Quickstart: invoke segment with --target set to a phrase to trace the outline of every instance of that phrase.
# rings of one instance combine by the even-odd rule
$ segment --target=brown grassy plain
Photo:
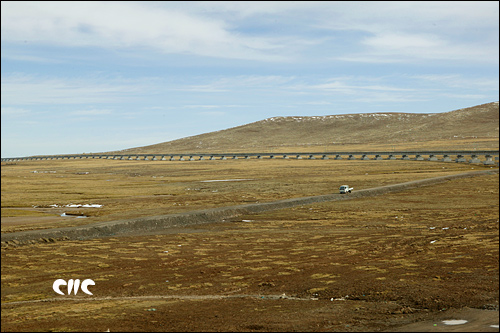
[[[441,319],[468,319],[472,323],[464,330],[499,331],[489,324],[498,324],[498,209],[499,191],[498,174],[450,181],[445,183],[377,197],[309,205],[241,217],[228,221],[169,230],[162,233],[2,248],[2,331],[210,331],[360,331],[405,330],[406,324],[422,322],[419,331],[446,330]],[[183,161],[147,161],[81,160],[19,162],[2,166],[2,232],[74,225],[252,202],[261,202],[336,192],[339,185],[346,183],[360,189],[487,168],[482,165],[417,161],[275,160]],[[58,278],[93,279],[97,285],[90,287],[95,296],[59,296],[52,291],[52,282]],[[102,208],[73,209],[72,213],[85,214],[89,218],[59,217],[66,208],[49,208],[53,204],[103,204]],[[484,322],[474,317],[454,318],[462,309],[484,309],[494,322]],[[229,179],[238,181],[202,182]]]

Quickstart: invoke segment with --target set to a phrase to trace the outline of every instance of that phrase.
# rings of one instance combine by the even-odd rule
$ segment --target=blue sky
[[[1,1],[1,157],[11,157],[50,154],[102,152],[148,145],[237,126],[275,116],[313,116],[356,113],[387,112],[439,113],[499,100],[499,1],[392,2],[265,1],[261,2],[131,1],[45,2]]]

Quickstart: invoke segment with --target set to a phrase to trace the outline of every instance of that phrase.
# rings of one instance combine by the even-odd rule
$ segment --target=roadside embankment
[[[2,234],[1,239],[2,247],[11,245],[15,246],[37,242],[53,242],[61,240],[81,240],[94,238],[154,231],[176,227],[181,227],[198,224],[218,222],[236,216],[292,207],[297,206],[329,201],[349,200],[380,195],[391,192],[397,192],[423,186],[432,185],[455,179],[500,173],[498,169],[491,169],[430,178],[402,183],[355,191],[350,194],[330,194],[315,196],[286,199],[272,202],[257,203],[215,208],[181,213],[130,219],[96,223],[82,226],[18,232]]]

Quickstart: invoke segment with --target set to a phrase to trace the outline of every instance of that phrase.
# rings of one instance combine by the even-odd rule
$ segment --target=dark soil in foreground
[[[498,174],[452,180],[442,184],[374,197],[309,205],[240,217],[230,221],[168,230],[164,233],[29,245],[2,249],[2,331],[203,331],[498,331],[499,247],[499,191]],[[89,288],[93,295],[59,296],[52,289],[52,282],[58,279],[93,279],[96,285]],[[448,326],[443,320],[467,320],[467,324]]]

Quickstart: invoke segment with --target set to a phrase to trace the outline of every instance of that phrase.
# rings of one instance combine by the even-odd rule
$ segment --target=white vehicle
[[[347,186],[349,185],[341,185],[339,189],[341,195],[342,194],[351,193],[351,192],[353,189],[354,188]]]

